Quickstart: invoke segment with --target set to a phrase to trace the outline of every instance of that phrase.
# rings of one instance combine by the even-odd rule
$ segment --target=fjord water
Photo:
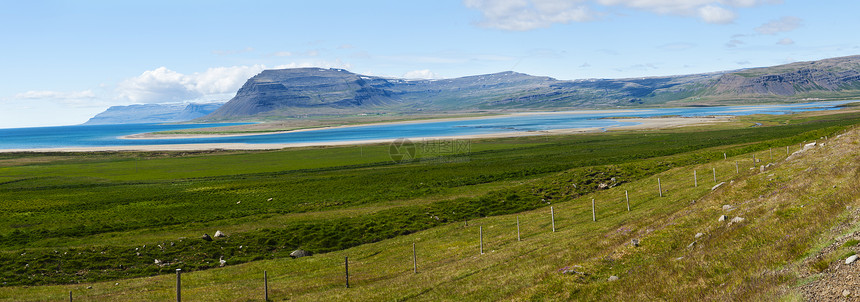
[[[183,124],[175,125],[153,124],[91,125],[0,129],[0,149],[26,149],[80,147],[100,147],[175,144],[245,143],[249,144],[322,143],[340,141],[359,141],[404,138],[439,137],[537,131],[576,128],[607,128],[638,124],[610,119],[616,117],[645,117],[668,116],[696,117],[707,116],[735,116],[755,114],[785,114],[798,112],[839,109],[839,105],[855,101],[837,101],[782,105],[736,106],[635,109],[588,113],[554,113],[507,116],[448,121],[425,121],[406,123],[371,125],[290,132],[274,134],[204,138],[162,139],[121,139],[122,136],[141,133],[232,125],[239,124]]]

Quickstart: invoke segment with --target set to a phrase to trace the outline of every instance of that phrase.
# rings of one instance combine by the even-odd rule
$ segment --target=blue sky
[[[219,100],[228,100],[246,79],[265,69],[315,66],[345,68],[353,72],[382,76],[417,78],[448,78],[509,70],[564,79],[637,77],[696,73],[745,68],[860,54],[860,42],[855,31],[860,27],[860,1],[754,0],[514,0],[412,1],[209,1],[5,1],[0,12],[0,84],[0,128],[77,124],[113,105]]]

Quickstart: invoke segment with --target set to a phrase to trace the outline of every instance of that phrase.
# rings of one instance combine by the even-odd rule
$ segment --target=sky
[[[408,78],[448,78],[506,71],[514,71],[566,80],[592,78],[623,78],[686,74],[750,68],[860,54],[860,40],[855,30],[860,28],[860,0],[556,0],[224,1],[2,1],[0,22],[0,128],[80,124],[111,106],[135,104],[228,101],[247,79],[265,69],[308,67],[339,68],[366,75]]]

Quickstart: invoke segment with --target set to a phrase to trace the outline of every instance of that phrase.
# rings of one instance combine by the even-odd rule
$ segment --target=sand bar
[[[84,152],[127,151],[189,151],[212,150],[271,150],[287,148],[322,146],[339,146],[390,143],[394,139],[378,139],[376,140],[313,142],[264,144],[228,143],[206,144],[173,144],[122,146],[45,148],[33,149],[4,149],[0,152]],[[418,141],[432,139],[479,139],[547,135],[556,135],[628,130],[647,130],[673,128],[729,121],[730,116],[718,116],[716,117],[697,117],[693,118],[677,117],[645,118],[629,118],[611,119],[617,121],[639,123],[635,125],[621,126],[608,128],[600,127],[560,129],[523,132],[510,132],[474,135],[423,137],[415,137],[407,138],[413,141]],[[426,122],[428,120],[416,121],[390,122],[385,124]],[[557,114],[557,112],[549,113],[523,113],[526,114]],[[311,131],[317,129],[304,129],[296,131]],[[474,118],[455,118],[459,119],[476,119]],[[355,127],[353,126],[338,126],[342,127]],[[593,110],[586,113],[594,113]]]

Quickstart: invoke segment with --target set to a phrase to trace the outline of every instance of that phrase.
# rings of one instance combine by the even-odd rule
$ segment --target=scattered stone
[[[242,201],[237,201],[236,205],[237,204],[240,204],[241,202]]]
[[[638,247],[640,243],[640,240],[638,239],[632,239],[631,241],[631,245],[635,247]]]
[[[87,286],[87,289],[91,289],[94,287],[90,286]]]
[[[712,189],[712,191],[715,190],[720,187],[724,184],[725,184],[725,182],[721,182],[712,187],[711,191]]]
[[[120,283],[115,283],[115,286],[118,286],[119,284]]]
[[[697,242],[695,241],[691,242],[687,247],[688,248],[693,248],[695,246]]]
[[[207,241],[211,241],[213,240],[210,235],[206,234],[205,233],[202,237],[203,240]]]
[[[704,234],[700,232],[696,234],[695,237],[695,238],[699,238],[703,236]]]
[[[765,169],[765,167],[766,166],[762,165],[760,167],[760,173],[763,173]]]
[[[219,266],[222,267],[226,265],[226,260],[223,259],[223,256],[220,256],[219,261]]]
[[[719,219],[717,220],[720,222],[722,222],[728,219],[728,216],[724,215],[720,215]]]
[[[731,220],[732,223],[739,223],[744,221],[745,219],[741,217],[736,217]]]
[[[849,257],[845,260],[845,264],[850,264],[857,260],[858,258],[858,254],[857,256],[856,254]]]
[[[846,289],[847,290],[843,290],[842,293],[842,294],[844,297],[848,297],[852,294],[851,293],[850,291]]]
[[[733,206],[729,205],[723,205],[722,208],[723,210],[728,211],[733,210],[734,208]]]
[[[159,265],[161,265],[163,262],[162,261],[158,259],[154,259],[154,264]]]
[[[219,238],[227,237],[224,233],[219,230],[217,230],[214,235],[214,237]]]
[[[616,281],[619,279],[617,276],[613,275],[609,277],[608,280],[609,281],[611,282]]]
[[[293,258],[298,258],[303,257],[310,256],[313,254],[310,252],[299,249],[295,250],[296,251],[291,252],[289,256]]]
[[[681,256],[681,257],[676,258],[673,260],[679,261],[685,258],[683,257],[685,256]]]
[[[273,198],[268,198],[267,201],[273,201]]]

